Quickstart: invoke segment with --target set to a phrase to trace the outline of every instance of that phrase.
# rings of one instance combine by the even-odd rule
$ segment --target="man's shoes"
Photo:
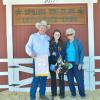
[[[30,98],[30,100],[37,100],[34,98]]]
[[[76,96],[71,95],[71,98],[75,98]]]
[[[45,96],[40,96],[39,100],[49,100],[49,98]]]
[[[81,99],[83,100],[88,98],[86,96],[82,96]]]

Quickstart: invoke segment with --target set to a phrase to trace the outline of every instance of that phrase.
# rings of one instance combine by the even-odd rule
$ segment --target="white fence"
[[[25,66],[19,65],[22,64],[32,64],[32,59],[30,58],[24,58],[22,59],[18,58],[20,59],[16,58],[18,59],[13,59],[13,65],[8,67],[8,72],[0,72],[0,75],[8,75],[9,84],[7,85],[2,86],[4,85],[0,85],[0,88],[9,88],[10,91],[29,91],[29,87],[27,88],[28,87],[23,87],[22,89],[22,85],[23,86],[30,84],[32,80],[32,77],[27,78],[22,80],[20,80],[20,76],[19,72],[23,72],[31,74],[33,73],[33,68],[32,68]],[[84,73],[84,77],[85,87],[88,91],[90,86],[90,84],[89,80],[90,80],[89,74],[90,76],[89,65],[89,58],[87,57],[85,57],[84,62],[84,67],[83,65]],[[66,78],[67,79],[65,75],[65,80],[66,81],[67,81]],[[47,90],[49,91],[51,89],[48,88]],[[66,85],[66,89],[67,91],[67,87]],[[50,77],[49,75],[48,80]]]

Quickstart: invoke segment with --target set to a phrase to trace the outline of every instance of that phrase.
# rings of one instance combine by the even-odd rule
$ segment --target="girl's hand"
[[[56,53],[54,52],[51,54],[54,56],[56,56]]]
[[[56,74],[59,74],[59,69],[57,69],[56,72]]]
[[[81,70],[82,69],[82,65],[80,63],[78,66],[78,70]]]

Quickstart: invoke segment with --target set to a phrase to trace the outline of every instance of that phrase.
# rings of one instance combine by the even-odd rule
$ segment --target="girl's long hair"
[[[62,49],[62,44],[63,46],[61,36],[61,31],[59,29],[55,29],[57,30],[54,30],[52,40],[51,38],[50,47],[51,51],[50,49],[51,53],[53,50],[55,39],[54,38],[54,34],[55,32],[59,32],[60,34],[60,38],[58,40],[58,50],[59,48]]]

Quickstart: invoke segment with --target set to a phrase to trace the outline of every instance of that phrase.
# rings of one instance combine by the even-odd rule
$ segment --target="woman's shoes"
[[[51,100],[59,100],[59,97],[57,96],[52,96]]]
[[[60,96],[60,99],[64,99],[65,96]]]
[[[49,98],[45,96],[40,96],[39,100],[49,100]]]

